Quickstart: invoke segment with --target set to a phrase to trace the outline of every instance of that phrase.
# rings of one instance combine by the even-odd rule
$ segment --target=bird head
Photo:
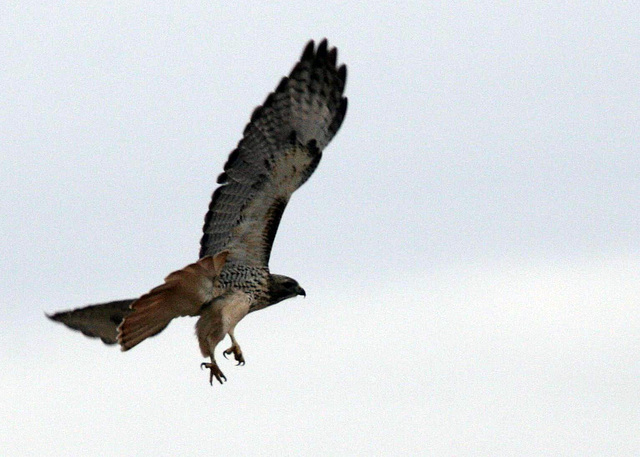
[[[301,295],[306,297],[306,291],[299,285],[297,281],[292,278],[282,275],[276,275],[271,275],[270,288],[270,301],[272,305],[286,299]]]

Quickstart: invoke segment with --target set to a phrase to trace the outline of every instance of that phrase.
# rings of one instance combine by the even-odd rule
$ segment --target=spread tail
[[[155,288],[132,303],[130,307],[132,312],[126,316],[118,328],[117,340],[123,351],[130,349],[146,339],[162,331],[170,322],[174,318],[182,316],[193,316],[199,314],[203,305],[213,299],[215,286],[220,272],[225,262],[229,251],[224,251],[213,256],[207,256],[202,258],[197,262],[172,273],[165,278],[165,283]]]
[[[164,329],[176,315],[171,311],[171,298],[176,292],[175,288],[160,290],[161,286],[144,295],[131,304],[132,313],[127,316],[118,327],[117,340],[123,351],[130,349],[149,337],[156,335]]]

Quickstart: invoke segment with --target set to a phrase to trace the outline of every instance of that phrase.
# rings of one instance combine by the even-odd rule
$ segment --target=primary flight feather
[[[346,80],[346,65],[337,66],[337,51],[322,40],[317,47],[311,40],[288,77],[284,77],[262,105],[255,109],[239,143],[228,159],[217,181],[220,185],[213,194],[204,223],[199,260],[167,276],[165,283],[136,299],[123,300],[55,313],[49,317],[89,336],[101,338],[107,344],[119,344],[122,350],[127,350],[163,330],[174,318],[182,316],[200,316],[195,327],[202,355],[210,358],[210,362],[201,364],[210,370],[210,383],[215,377],[221,384],[226,378],[216,363],[214,351],[220,341],[229,334],[232,345],[223,355],[233,354],[238,364],[245,364],[244,356],[234,334],[235,326],[246,314],[306,293],[293,278],[271,273],[268,265],[273,242],[282,216],[291,196],[311,175],[318,165],[324,149],[339,129],[346,114],[348,100],[343,96]]]

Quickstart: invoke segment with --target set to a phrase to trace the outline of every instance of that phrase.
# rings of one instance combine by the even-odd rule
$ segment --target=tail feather
[[[170,322],[175,316],[171,309],[170,299],[168,296],[162,297],[158,297],[158,293],[153,292],[142,296],[132,304],[133,312],[122,322],[118,328],[118,341],[123,351],[130,349],[144,340],[159,333],[167,327]]]
[[[131,304],[132,311],[122,322],[118,327],[117,339],[123,351],[129,350],[144,340],[161,332],[170,322],[173,318],[199,314],[201,307],[207,302],[213,299],[215,286],[220,272],[225,263],[228,252],[224,251],[213,257],[209,256],[204,257],[198,261],[168,275],[165,279],[165,283],[156,287]]]
[[[123,351],[130,349],[148,338],[156,335],[166,328],[171,320],[163,322],[140,322],[137,327],[133,326],[129,330],[125,332],[124,336],[120,338],[119,342]]]

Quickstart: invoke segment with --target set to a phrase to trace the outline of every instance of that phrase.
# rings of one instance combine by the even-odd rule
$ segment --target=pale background
[[[428,2],[208,2],[187,6],[172,2],[76,4],[53,8],[4,1],[0,7],[0,202],[0,286],[3,293],[0,359],[0,455],[550,455],[639,455],[640,449],[640,150],[638,139],[640,112],[640,7],[575,2],[575,6],[528,2],[529,6]],[[176,321],[164,333],[125,354],[47,320],[43,313],[138,295],[158,284],[167,273],[197,259],[202,222],[217,176],[253,110],[290,70],[308,40],[326,37],[339,48],[339,59],[349,65],[349,113],[314,177],[293,197],[276,239],[271,270],[297,278],[309,294],[247,317],[236,330],[248,363],[242,368],[221,359],[228,384],[209,386],[190,318]]]

